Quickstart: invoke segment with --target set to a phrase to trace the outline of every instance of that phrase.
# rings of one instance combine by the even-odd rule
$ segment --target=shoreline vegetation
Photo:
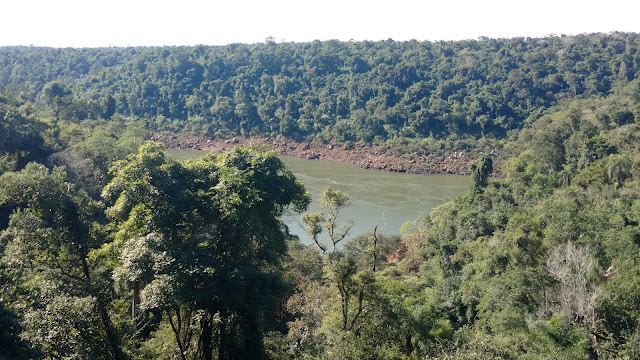
[[[219,153],[230,150],[237,146],[266,146],[269,151],[274,151],[281,155],[316,160],[325,160],[355,164],[364,169],[380,170],[423,175],[446,174],[470,176],[469,166],[480,157],[461,151],[445,151],[435,154],[420,154],[416,152],[411,153],[395,154],[385,145],[366,145],[359,142],[348,144],[325,143],[318,141],[298,141],[282,137],[260,137],[256,136],[248,137],[237,136],[226,138],[209,138],[205,136],[164,132],[157,132],[150,138],[165,145],[167,149],[188,149],[209,151]],[[490,176],[494,177],[503,177],[502,169],[503,161],[502,155],[497,151],[492,150],[490,154],[493,158],[494,164],[494,170]]]
[[[640,351],[640,33],[613,33],[451,42],[315,42],[304,44],[266,42],[252,45],[94,49],[0,48],[0,270],[0,359],[196,360],[389,359],[636,359]],[[355,227],[343,211],[352,201],[348,192],[327,187],[313,206],[308,191],[276,154],[348,162],[367,168],[421,174],[472,174],[467,192],[426,214],[417,212],[397,236],[383,234],[386,217],[372,231],[345,238]],[[287,211],[300,218],[314,242],[310,247],[284,234],[280,219]],[[174,160],[164,148],[213,151],[189,162]],[[367,196],[379,197],[381,192],[368,188]],[[497,168],[503,179],[489,181]]]

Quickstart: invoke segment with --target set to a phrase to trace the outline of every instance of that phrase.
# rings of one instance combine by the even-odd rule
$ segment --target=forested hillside
[[[1,48],[6,93],[0,95],[0,359],[220,359],[637,359],[640,353],[640,84],[636,34],[596,35],[441,43],[389,42],[231,45],[226,47],[91,49]],[[395,141],[434,135],[442,145],[481,136],[498,139],[508,155],[501,179],[490,179],[494,158],[487,152],[469,167],[473,183],[465,194],[404,225],[402,236],[383,236],[378,227],[347,242],[349,194],[327,187],[320,196],[318,211],[300,215],[312,243],[309,247],[288,234],[278,218],[287,211],[303,212],[310,203],[309,195],[276,155],[259,148],[240,148],[187,161],[172,160],[160,144],[148,141],[157,128],[225,134],[243,133],[276,134],[332,140]],[[413,61],[415,72],[391,74]],[[379,117],[381,127],[366,127]],[[436,122],[414,123],[423,116]],[[155,96],[141,91],[155,87]],[[228,111],[218,112],[223,101]]]
[[[449,42],[420,42],[416,41],[276,43],[268,38],[265,43],[246,45],[180,47],[75,49],[12,47],[0,48],[0,86],[29,99],[49,104],[57,116],[65,118],[110,117],[113,113],[150,119],[156,128],[194,131],[204,134],[283,135],[289,137],[371,142],[375,139],[438,137],[457,135],[504,137],[509,130],[520,129],[528,117],[566,98],[607,95],[618,86],[634,79],[640,68],[640,37],[632,32],[539,38],[489,39]]]

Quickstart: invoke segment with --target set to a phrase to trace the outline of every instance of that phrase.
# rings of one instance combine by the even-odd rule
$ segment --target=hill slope
[[[115,112],[154,120],[155,127],[172,130],[191,130],[208,135],[283,135],[287,137],[371,142],[375,139],[442,137],[457,135],[504,137],[508,131],[521,128],[527,118],[565,98],[610,94],[614,88],[636,78],[640,68],[640,38],[637,34],[615,33],[539,38],[485,39],[451,42],[425,42],[411,41],[278,43],[272,42],[250,45],[132,48],[66,49],[15,47],[0,47],[0,87],[50,104],[59,115],[71,117],[109,116]],[[69,99],[70,89],[75,94],[76,100]]]

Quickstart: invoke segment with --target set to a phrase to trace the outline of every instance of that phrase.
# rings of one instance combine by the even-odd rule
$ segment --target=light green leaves
[[[340,190],[329,187],[325,187],[318,202],[321,206],[323,210],[316,212],[302,215],[302,221],[307,225],[305,230],[322,252],[326,253],[327,249],[327,245],[322,242],[319,237],[324,228],[327,230],[330,243],[332,247],[332,253],[336,253],[336,245],[346,237],[352,226],[352,222],[339,223],[337,219],[340,212],[343,208],[349,205],[350,201],[348,194]]]

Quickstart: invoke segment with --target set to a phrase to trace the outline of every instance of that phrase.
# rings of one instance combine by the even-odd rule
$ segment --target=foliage
[[[114,112],[155,120],[154,127],[170,130],[188,130],[217,135],[241,134],[280,135],[291,138],[317,138],[344,142],[439,137],[467,134],[502,138],[511,130],[523,128],[527,119],[567,98],[610,95],[616,88],[622,88],[637,77],[640,40],[634,33],[608,33],[571,36],[548,36],[543,38],[479,39],[452,42],[386,41],[341,42],[335,40],[304,43],[278,43],[271,41],[252,45],[236,44],[224,46],[103,48],[99,49],[64,49],[21,47],[0,48],[0,86],[46,104],[56,118],[77,121],[89,118],[110,118]],[[614,112],[608,119],[620,125],[631,122],[635,110]]]
[[[351,229],[352,223],[348,222],[340,224],[337,221],[340,211],[349,204],[349,196],[345,192],[329,187],[325,187],[319,200],[320,205],[324,211],[320,211],[313,213],[304,214],[301,219],[307,226],[305,231],[313,240],[324,255],[328,251],[328,246],[332,246],[332,253],[335,253],[337,244],[345,238]],[[329,243],[328,245],[320,240],[319,236],[325,227],[327,231]]]
[[[47,126],[43,123],[35,119],[24,111],[21,107],[20,101],[9,95],[0,94],[0,174],[6,171],[18,170],[25,166],[29,161],[43,161],[51,150],[46,145],[42,132],[44,132]]]
[[[21,310],[24,330],[21,336],[40,348],[48,356],[66,358],[121,358],[121,351],[106,306],[110,291],[102,288],[107,280],[91,270],[89,263],[90,252],[101,245],[101,232],[97,223],[101,210],[100,204],[91,201],[84,192],[75,190],[66,180],[64,170],[60,168],[50,171],[42,165],[31,163],[19,172],[8,172],[0,176],[0,208],[10,210],[8,225],[0,234],[0,240],[4,248],[2,259],[3,269],[15,272],[17,291],[7,294],[13,306]]]
[[[287,205],[292,204],[298,209],[304,209],[309,201],[303,187],[273,154],[254,149],[237,149],[222,155],[211,154],[196,160],[180,163],[167,158],[161,145],[147,142],[137,153],[116,164],[113,169],[115,176],[103,191],[104,198],[112,205],[107,211],[115,226],[119,260],[113,275],[116,283],[134,289],[131,295],[134,329],[155,309],[163,312],[174,333],[179,357],[184,358],[198,355],[210,359],[215,347],[220,358],[260,358],[265,356],[262,344],[262,321],[277,303],[283,287],[275,269],[286,250],[285,240],[277,219]]]
[[[413,229],[423,240],[418,244],[424,258],[416,273],[423,275],[445,301],[444,310],[453,325],[452,351],[445,351],[443,358],[625,358],[631,354],[620,349],[635,349],[636,323],[636,306],[630,304],[637,295],[632,279],[639,266],[636,213],[638,194],[634,170],[638,147],[632,144],[640,129],[633,121],[613,121],[614,113],[624,113],[636,105],[635,100],[621,95],[604,99],[576,100],[559,106],[524,130],[507,148],[518,154],[507,163],[506,180],[487,183],[482,192],[474,191],[436,209]]]
[[[20,97],[4,94],[0,98],[0,358],[193,359],[271,358],[283,359],[634,359],[640,348],[640,88],[637,34],[612,33],[527,39],[486,39],[458,42],[323,42],[162,48],[92,49],[1,48],[0,85],[22,92]],[[474,183],[468,192],[414,221],[403,236],[385,236],[376,228],[343,244],[351,225],[341,219],[350,197],[342,191],[326,187],[320,200],[321,211],[303,215],[312,244],[285,237],[279,218],[289,207],[302,212],[310,201],[302,186],[275,155],[252,147],[181,162],[168,157],[162,145],[146,141],[156,128],[205,132],[210,135],[255,134],[345,142],[345,148],[377,142],[399,157],[453,151],[485,155],[471,166]],[[487,180],[493,169],[493,147],[505,145],[504,179]]]
[[[486,187],[488,183],[488,176],[492,173],[493,169],[493,163],[491,157],[486,155],[484,155],[471,165],[470,168],[471,175],[473,179],[474,187],[477,190],[481,189]]]

